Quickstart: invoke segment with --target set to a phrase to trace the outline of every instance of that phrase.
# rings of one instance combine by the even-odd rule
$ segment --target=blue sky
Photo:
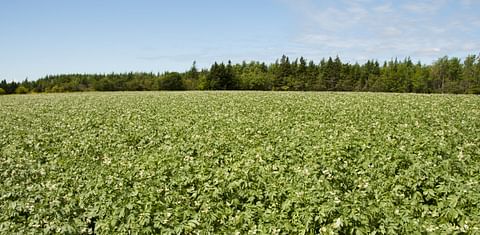
[[[324,57],[339,55],[343,60],[363,62],[367,59],[386,60],[394,57],[403,58],[408,56],[426,63],[445,55],[462,57],[468,54],[480,54],[480,0],[419,0],[415,1],[347,0],[245,0],[238,1],[210,0],[66,0],[17,0],[0,2],[0,79],[21,81],[27,77],[32,80],[48,74],[69,73],[100,73],[138,71],[154,72],[173,71],[186,71],[195,60],[199,67],[207,67],[215,61],[226,61],[230,59],[234,62],[257,60],[271,62],[285,54],[291,57],[302,56],[317,61]]]

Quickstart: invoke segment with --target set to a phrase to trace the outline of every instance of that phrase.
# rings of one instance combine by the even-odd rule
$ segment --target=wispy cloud
[[[480,52],[480,31],[478,26],[480,18],[474,11],[461,8],[467,4],[471,6],[480,2],[475,0],[452,1],[454,0],[394,1],[370,0],[339,1],[291,0],[282,0],[297,14],[299,31],[294,43],[304,45],[312,51],[334,54],[339,54],[352,60],[359,60],[366,57],[372,58],[401,57],[411,56],[421,59],[434,59],[438,56],[474,53]]]
[[[442,0],[430,0],[426,1],[418,1],[408,2],[402,5],[402,8],[410,12],[421,14],[433,14],[439,11],[446,3],[446,1]]]
[[[392,4],[390,3],[384,3],[386,4],[381,4],[373,7],[372,10],[378,14],[382,14],[389,13],[393,12]]]

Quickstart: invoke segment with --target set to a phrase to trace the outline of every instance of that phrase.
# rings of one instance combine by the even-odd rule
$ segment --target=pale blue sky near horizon
[[[103,73],[136,71],[147,72],[186,71],[196,60],[198,68],[206,68],[214,62],[231,60],[235,63],[254,60],[270,63],[284,54],[293,58],[303,56],[308,59],[317,62],[326,57],[339,55],[344,61],[361,63],[368,59],[388,60],[392,58],[402,59],[408,56],[427,64],[445,55],[463,57],[469,54],[480,54],[480,0],[408,0],[404,1],[366,0],[249,0],[236,1],[206,0],[201,1],[189,0],[164,1],[146,0],[18,0],[14,1],[0,0],[0,79],[20,81],[25,79],[34,80],[49,74],[74,73]]]

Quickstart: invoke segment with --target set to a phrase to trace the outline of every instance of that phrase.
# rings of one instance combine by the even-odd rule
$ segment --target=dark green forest
[[[98,74],[75,74],[49,75],[36,81],[10,82],[4,80],[0,82],[0,94],[17,94],[51,92],[111,91],[141,91],[164,90],[262,90],[285,91],[353,91],[435,93],[480,94],[480,56],[470,55],[463,59],[445,56],[428,65],[417,62],[413,62],[409,57],[402,60],[394,59],[380,63],[374,59],[362,64],[343,63],[339,57],[323,59],[318,63],[308,61],[302,57],[294,60],[284,55],[274,63],[268,64],[254,61],[237,64],[227,63],[215,63],[208,69],[198,69],[194,63],[188,71],[183,72],[145,73],[141,72]]]

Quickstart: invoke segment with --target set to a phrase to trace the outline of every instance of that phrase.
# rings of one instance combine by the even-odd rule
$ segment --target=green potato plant
[[[480,96],[361,93],[253,92],[115,92],[104,93],[44,94],[0,97],[0,234],[7,234],[309,234],[369,234],[480,233]]]

